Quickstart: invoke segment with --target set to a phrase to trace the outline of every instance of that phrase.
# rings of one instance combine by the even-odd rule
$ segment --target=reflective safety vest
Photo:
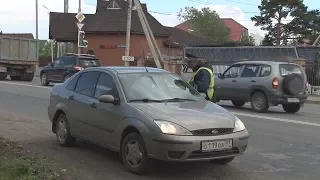
[[[214,93],[214,80],[213,73],[211,69],[204,67],[199,68],[196,72],[194,72],[191,77],[192,78],[190,78],[188,83],[190,84],[194,84],[194,78],[199,71],[205,69],[203,70],[207,70],[209,72],[210,76],[210,83],[209,87],[207,91],[207,96],[208,96],[210,100],[212,100]]]

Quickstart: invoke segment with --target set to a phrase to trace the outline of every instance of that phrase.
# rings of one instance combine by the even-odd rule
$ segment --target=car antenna
[[[149,72],[146,66],[145,65],[146,72]]]

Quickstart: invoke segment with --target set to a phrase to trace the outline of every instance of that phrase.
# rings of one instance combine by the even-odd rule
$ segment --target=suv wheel
[[[299,111],[301,107],[301,105],[299,104],[282,104],[282,106],[285,112],[286,111],[288,113],[292,113],[293,114]]]
[[[251,106],[253,110],[257,112],[262,113],[266,112],[268,110],[269,106],[267,98],[263,92],[255,92],[251,97]]]
[[[232,100],[232,104],[236,107],[241,107],[245,105],[245,101],[242,101]]]
[[[48,86],[50,82],[47,80],[47,77],[45,73],[42,73],[40,77],[41,83],[43,86]]]
[[[60,114],[57,120],[56,125],[56,135],[58,143],[62,146],[66,147],[73,146],[75,144],[76,138],[72,137],[70,134],[70,129],[69,124],[67,118],[64,114]]]
[[[70,77],[71,76],[67,74],[67,75],[64,76],[63,82],[67,81]]]
[[[148,160],[146,148],[143,140],[141,136],[137,133],[129,133],[125,138],[122,144],[121,149],[121,155],[123,162],[128,169],[133,173],[137,174],[141,174],[145,173],[148,169]]]

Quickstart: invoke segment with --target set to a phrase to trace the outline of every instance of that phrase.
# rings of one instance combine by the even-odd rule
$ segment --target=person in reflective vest
[[[192,69],[193,71],[193,73],[188,83],[197,89],[198,92],[207,94],[206,95],[206,99],[212,101],[214,94],[214,80],[212,68],[201,60],[192,60],[188,61],[188,67]]]

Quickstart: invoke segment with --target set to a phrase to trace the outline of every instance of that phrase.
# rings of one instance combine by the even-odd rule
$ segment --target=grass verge
[[[5,139],[0,137],[0,179],[3,180],[59,180],[65,180],[64,173],[67,170],[60,170],[58,171],[52,167],[52,163],[47,160],[47,159],[31,153],[31,152],[25,150],[14,142]]]

